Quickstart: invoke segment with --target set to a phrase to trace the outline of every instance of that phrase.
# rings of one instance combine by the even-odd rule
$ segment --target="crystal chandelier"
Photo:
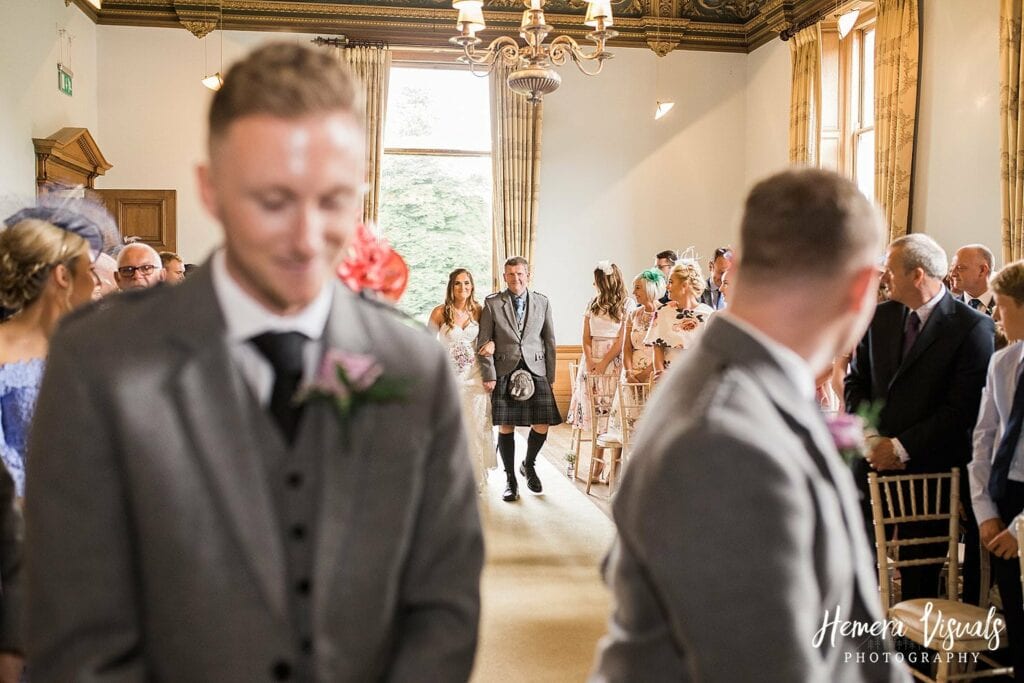
[[[591,76],[599,74],[606,59],[612,58],[613,54],[605,50],[606,41],[616,36],[617,32],[609,28],[613,23],[611,0],[589,0],[584,24],[595,29],[587,33],[587,38],[595,43],[595,49],[587,54],[573,38],[561,34],[544,45],[544,41],[553,28],[546,23],[543,8],[546,0],[526,0],[519,33],[527,44],[521,46],[512,37],[502,36],[495,39],[485,48],[477,49],[482,40],[475,34],[485,28],[481,0],[453,0],[452,7],[458,11],[457,27],[460,33],[449,41],[463,48],[464,53],[457,61],[468,63],[475,74],[484,76],[499,61],[516,69],[509,74],[507,81],[513,91],[526,95],[528,102],[538,104],[544,95],[558,89],[562,77],[551,67],[561,66],[571,59],[584,74]],[[587,62],[596,62],[596,69],[589,71],[583,66]]]

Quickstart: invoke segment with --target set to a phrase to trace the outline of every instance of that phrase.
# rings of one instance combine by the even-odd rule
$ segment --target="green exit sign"
[[[73,83],[73,74],[70,68],[58,63],[58,89],[64,94],[71,97],[73,93],[72,81]]]

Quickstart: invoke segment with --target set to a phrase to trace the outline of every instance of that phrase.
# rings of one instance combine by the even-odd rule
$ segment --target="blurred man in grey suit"
[[[470,674],[477,640],[482,541],[473,480],[454,383],[443,352],[426,334],[399,321],[391,310],[358,298],[332,276],[359,218],[364,171],[364,130],[355,84],[330,55],[292,44],[271,44],[232,68],[210,107],[209,163],[199,170],[203,203],[224,226],[225,244],[202,269],[180,286],[150,289],[71,319],[54,339],[34,423],[27,499],[28,651],[33,681],[190,681],[465,681]],[[321,383],[325,400],[312,400],[300,387]]]
[[[840,458],[815,399],[814,378],[860,337],[873,312],[879,274],[874,262],[881,247],[881,228],[873,208],[850,181],[819,170],[792,170],[756,184],[746,202],[729,309],[711,321],[702,340],[653,396],[613,509],[618,533],[604,569],[616,603],[607,636],[600,642],[593,681],[693,681],[805,683],[910,680],[899,664],[885,662],[889,640],[843,636],[846,621],[871,625],[881,619],[874,569],[860,519],[853,479]]]

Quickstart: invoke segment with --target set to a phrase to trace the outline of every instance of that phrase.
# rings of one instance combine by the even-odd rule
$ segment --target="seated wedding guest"
[[[638,430],[629,467],[612,505],[617,535],[603,569],[614,603],[607,634],[599,643],[593,683],[663,683],[689,681],[736,683],[845,683],[910,681],[901,664],[881,656],[892,640],[848,635],[847,626],[870,626],[881,619],[874,562],[862,527],[856,524],[856,493],[820,411],[813,405],[814,377],[826,369],[831,359],[853,345],[871,317],[878,274],[873,262],[882,244],[882,230],[874,208],[849,180],[824,170],[789,170],[758,183],[748,196],[741,224],[736,266],[738,273],[728,311],[713,317],[701,342],[666,377]],[[836,619],[837,628],[814,643],[824,619]],[[794,269],[793,254],[811,254],[815,256]]]
[[[115,279],[120,290],[141,289],[152,287],[164,279],[164,271],[159,253],[153,247],[141,242],[133,242],[123,247],[118,255]]]
[[[990,249],[980,244],[964,245],[957,250],[953,258],[950,270],[951,289],[960,292],[957,298],[982,313],[991,316],[995,313],[994,295],[988,283],[994,268],[994,258]]]
[[[180,256],[173,252],[165,251],[159,253],[164,272],[164,280],[171,284],[175,284],[181,282],[185,279],[185,265]]]
[[[1021,380],[1024,361],[1024,261],[1017,261],[1006,266],[994,277],[991,284],[1006,336],[1013,344],[993,355],[989,365],[978,418],[973,435],[973,458],[968,467],[972,502],[979,529],[981,542],[993,555],[992,564],[1003,607],[1015,680],[1024,682],[1024,604],[1014,520],[1024,512],[1024,457],[1022,453],[1021,428],[1024,423],[1024,384]]]
[[[587,377],[599,375],[618,377],[622,369],[623,325],[632,308],[619,267],[609,261],[599,261],[593,273],[596,295],[589,303],[584,315],[582,332],[583,356],[566,421],[587,432],[591,429],[590,396]]]
[[[665,372],[682,350],[692,348],[696,343],[713,311],[708,305],[699,301],[706,285],[699,264],[694,260],[684,259],[674,266],[668,279],[667,294],[670,300],[658,309],[643,343],[654,348],[654,375],[655,379]]]
[[[489,392],[485,391],[479,364],[476,360],[476,344],[482,307],[475,295],[475,283],[471,272],[465,268],[457,268],[449,274],[444,303],[434,308],[429,317],[428,324],[448,350],[450,362],[457,378],[464,422],[469,436],[469,449],[476,477],[478,493],[483,492],[489,470],[496,467],[495,451]],[[490,342],[478,352],[483,356],[493,355],[494,344]]]
[[[649,382],[652,376],[654,364],[654,349],[643,342],[653,321],[659,299],[665,294],[665,279],[659,270],[654,268],[643,271],[633,279],[633,292],[638,305],[626,317],[623,335],[623,367],[625,382]]]
[[[729,292],[731,287],[730,277],[728,272],[722,274],[722,280],[719,289],[722,304],[723,304],[721,311],[728,305]]]
[[[40,385],[50,340],[59,320],[69,311],[90,301],[96,284],[93,273],[89,238],[98,236],[70,232],[40,219],[25,219],[0,230],[0,303],[15,313],[0,325],[0,457],[13,478],[18,496],[24,495],[25,463],[27,435]]]
[[[665,250],[657,254],[655,258],[655,267],[660,271],[667,282],[672,269],[679,259],[678,253],[674,250]],[[669,301],[667,293],[658,299],[662,305]]]
[[[107,253],[103,252],[98,255],[93,263],[93,269],[97,283],[92,296],[93,300],[98,300],[112,293],[119,291],[116,281],[115,274],[117,267],[117,263],[116,259]]]
[[[731,266],[733,259],[733,251],[731,247],[720,247],[715,250],[713,257],[709,264],[710,274],[706,281],[706,287],[700,298],[701,302],[707,305],[714,310],[723,310],[726,305],[726,300],[720,290],[725,276]]]

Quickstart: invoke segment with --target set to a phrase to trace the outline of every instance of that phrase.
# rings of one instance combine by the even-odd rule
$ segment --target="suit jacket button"
[[[279,660],[273,664],[272,669],[274,680],[282,681],[289,680],[292,674],[292,670],[290,665],[287,661]]]

